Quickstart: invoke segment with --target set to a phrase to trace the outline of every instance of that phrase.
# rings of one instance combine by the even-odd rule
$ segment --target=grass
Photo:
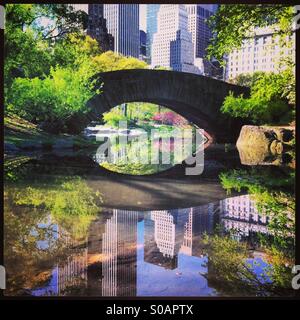
[[[38,128],[38,126],[17,116],[13,115],[6,115],[4,118],[4,137],[5,143],[9,143],[14,145],[19,148],[23,148],[29,145],[33,147],[37,147],[41,148],[45,150],[51,150],[55,144],[56,140],[61,140],[72,141],[73,145],[73,149],[77,149],[77,150],[95,145],[95,141],[88,140],[83,137],[79,136],[73,136],[65,134],[53,135],[55,134],[50,134]]]

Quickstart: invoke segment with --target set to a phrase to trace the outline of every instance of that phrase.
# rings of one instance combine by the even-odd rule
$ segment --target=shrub
[[[152,120],[158,122],[162,123],[160,124],[173,125],[181,126],[189,124],[188,123],[188,121],[186,119],[172,111],[167,111],[169,112],[158,113],[153,116]]]

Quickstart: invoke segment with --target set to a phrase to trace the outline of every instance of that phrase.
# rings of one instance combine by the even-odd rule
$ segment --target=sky
[[[140,30],[142,30],[146,32],[146,6],[148,5],[144,4],[140,4],[139,7],[140,5]]]

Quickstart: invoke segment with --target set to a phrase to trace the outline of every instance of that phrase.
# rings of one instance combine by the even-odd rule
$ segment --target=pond
[[[84,131],[85,136],[90,139],[98,141],[100,147],[95,151],[94,159],[98,164],[107,170],[123,174],[140,175],[149,175],[167,170],[178,164],[181,164],[184,160],[193,162],[195,154],[198,154],[199,160],[203,162],[200,151],[205,149],[211,143],[209,134],[186,119],[178,114],[165,107],[153,104],[140,102],[131,102],[112,108],[109,112],[104,113],[102,121],[104,125],[92,123]]]
[[[286,166],[242,166],[237,149],[232,145],[211,145],[205,152],[204,172],[198,176],[186,176],[181,165],[151,176],[139,176],[121,175],[107,170],[94,161],[95,149],[82,153],[66,152],[28,153],[7,155],[5,161],[5,199],[4,248],[7,285],[4,295],[57,296],[272,296],[294,295],[290,285],[292,266],[295,260],[294,251],[295,222],[294,199],[294,170]]]

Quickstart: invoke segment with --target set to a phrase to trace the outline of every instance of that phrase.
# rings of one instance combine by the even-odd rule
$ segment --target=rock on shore
[[[242,164],[250,165],[265,164],[272,164],[274,165],[282,163],[282,156],[286,151],[291,149],[291,143],[295,135],[295,127],[280,127],[262,126],[244,125],[242,128],[236,144],[239,152]]]

